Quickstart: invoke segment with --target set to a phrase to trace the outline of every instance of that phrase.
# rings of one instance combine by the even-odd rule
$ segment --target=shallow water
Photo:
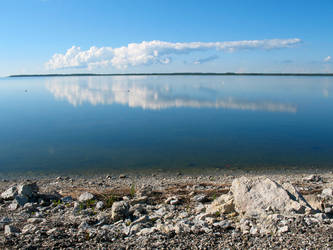
[[[290,168],[333,168],[333,77],[215,76],[108,76],[98,77],[0,78],[0,166],[1,174],[21,173],[67,173],[102,172],[151,169],[156,170],[184,169],[203,170],[211,168],[225,169]]]

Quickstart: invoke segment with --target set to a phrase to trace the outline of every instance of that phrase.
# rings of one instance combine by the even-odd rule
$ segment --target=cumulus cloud
[[[324,62],[330,62],[332,58],[330,57],[332,56],[328,56],[324,58]]]
[[[65,54],[54,54],[50,60],[46,64],[47,69],[56,69],[82,67],[90,69],[95,67],[108,66],[112,66],[121,69],[127,68],[129,66],[145,65],[154,63],[167,64],[171,62],[171,56],[179,54],[186,54],[198,51],[205,51],[214,49],[220,51],[233,52],[237,50],[252,49],[262,49],[266,50],[284,48],[289,48],[301,42],[301,40],[297,38],[291,39],[280,39],[258,40],[231,41],[221,42],[203,42],[175,43],[155,40],[153,41],[144,41],[140,43],[131,43],[126,46],[117,48],[107,47],[98,48],[94,46],[87,50],[83,50],[79,47],[75,46],[67,50]]]

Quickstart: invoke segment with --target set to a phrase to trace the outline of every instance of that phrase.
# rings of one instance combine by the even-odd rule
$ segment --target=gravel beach
[[[190,176],[179,174],[165,176],[157,174],[147,176],[125,175],[108,175],[89,177],[80,177],[66,176],[38,178],[29,180],[22,178],[0,181],[0,249],[47,249],[58,248],[75,249],[79,248],[118,249],[290,249],[333,249],[333,174],[329,172],[317,174],[290,174],[204,175]]]

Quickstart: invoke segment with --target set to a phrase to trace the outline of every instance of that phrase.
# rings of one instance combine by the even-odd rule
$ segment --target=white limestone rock
[[[5,191],[2,193],[1,194],[1,198],[5,200],[7,200],[14,199],[17,194],[18,194],[17,188],[16,186],[12,186],[10,187]]]
[[[11,225],[5,225],[4,230],[4,234],[8,236],[15,234],[20,232],[21,231],[17,228]]]
[[[265,214],[268,207],[275,212],[288,215],[295,213],[303,213],[313,210],[306,202],[300,193],[290,184],[284,184],[285,188],[279,184],[267,178],[261,178],[263,177],[248,179],[250,178],[243,177],[233,180],[231,190],[234,199],[235,209],[239,214],[250,216],[253,216]]]
[[[321,195],[324,197],[332,197],[333,195],[333,189],[331,188],[325,188],[324,190],[323,188]]]
[[[229,194],[225,194],[223,195],[222,195],[213,201],[206,209],[206,213],[218,216],[218,215],[223,214],[227,214],[231,213],[235,211],[234,202],[233,196],[232,196]]]
[[[129,206],[128,202],[124,201],[120,201],[118,202],[114,202],[112,206],[111,215],[112,219],[117,221],[118,220],[126,218],[129,214],[129,210],[130,206]]]
[[[81,194],[78,199],[81,203],[82,202],[88,201],[94,199],[94,195],[88,192],[85,192]]]

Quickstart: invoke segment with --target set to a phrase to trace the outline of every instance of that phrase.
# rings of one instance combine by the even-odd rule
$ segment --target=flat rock
[[[206,195],[204,194],[197,194],[199,195],[195,195],[192,199],[194,201],[203,203],[208,201],[208,199]]]
[[[94,195],[88,192],[85,192],[81,194],[78,199],[81,203],[82,202],[88,201],[94,199]]]
[[[284,233],[289,231],[289,227],[287,226],[283,226],[278,229],[278,233]]]

